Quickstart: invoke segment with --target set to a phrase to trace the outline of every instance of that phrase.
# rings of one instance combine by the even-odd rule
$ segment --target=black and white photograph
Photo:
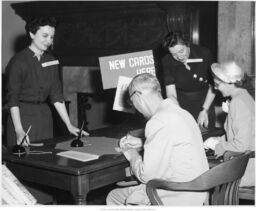
[[[151,0],[133,1],[117,0],[107,1],[79,1],[1,0],[1,7],[1,116],[2,126],[1,134],[1,209],[39,209],[68,210],[129,211],[210,210],[214,206],[240,206],[231,210],[252,210],[255,206],[255,73],[256,1],[183,1],[173,0],[155,1]],[[231,207],[220,207],[226,211]]]

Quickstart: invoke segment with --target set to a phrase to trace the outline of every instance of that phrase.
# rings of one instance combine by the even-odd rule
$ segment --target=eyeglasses
[[[217,80],[219,81],[215,81],[214,79],[214,87],[216,88],[220,88],[218,87],[222,84],[232,84],[234,83],[229,83],[221,81]]]
[[[128,98],[127,102],[130,106],[134,106],[133,105],[132,99],[131,101],[133,95],[137,93],[139,94],[143,94],[141,93],[143,92],[139,91],[136,90],[132,92],[130,96],[129,94],[129,100]]]
[[[218,81],[219,82],[215,81],[214,82],[214,86],[215,88],[219,88],[220,84],[222,84],[224,82]]]
[[[142,92],[140,91],[135,90],[135,92],[134,90],[130,96],[129,95],[130,99],[131,101],[132,96],[136,93],[142,94]]]

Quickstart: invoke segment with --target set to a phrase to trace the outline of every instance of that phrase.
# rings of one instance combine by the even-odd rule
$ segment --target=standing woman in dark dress
[[[181,32],[170,32],[165,38],[163,46],[168,52],[162,59],[163,74],[167,97],[176,97],[181,107],[191,113],[200,126],[209,127],[215,127],[215,115],[214,106],[212,103],[215,97],[215,94],[213,90],[210,67],[213,62],[211,52],[206,48],[201,46],[189,44],[189,42]]]
[[[53,124],[51,112],[46,102],[48,98],[54,106],[71,134],[77,135],[80,130],[71,124],[64,102],[58,68],[59,62],[46,50],[53,45],[56,23],[55,17],[41,17],[39,18],[35,18],[26,24],[26,29],[28,34],[31,39],[31,44],[13,57],[11,59],[7,66],[6,71],[8,77],[7,84],[7,92],[8,106],[10,110],[10,115],[7,124],[7,146],[12,146],[16,144],[20,144],[25,133],[31,124],[32,127],[28,135],[26,145],[39,140],[51,138],[53,137]],[[83,134],[88,135],[84,130]]]

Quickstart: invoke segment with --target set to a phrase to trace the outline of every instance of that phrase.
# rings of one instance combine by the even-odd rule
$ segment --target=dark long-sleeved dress
[[[165,55],[162,59],[162,66],[163,70],[164,82],[165,86],[172,85],[172,84],[176,86],[177,96],[178,101],[181,107],[185,109],[191,113],[196,120],[200,112],[209,88],[209,83],[212,84],[212,79],[210,67],[213,62],[212,56],[210,52],[207,48],[201,46],[195,45],[190,45],[190,54],[189,59],[201,59],[204,61],[200,62],[188,63],[191,69],[192,70],[187,70],[184,64],[176,60],[169,54]],[[213,103],[209,111],[209,126],[214,126],[215,120],[215,116]]]
[[[21,122],[24,130],[26,131],[31,124],[32,127],[29,133],[30,142],[49,138],[53,137],[53,130],[52,115],[49,107],[46,101],[49,97],[50,103],[60,102],[64,101],[61,84],[59,77],[58,66],[58,61],[50,54],[45,52],[41,57],[39,61],[32,50],[28,48],[26,48],[13,57],[8,64],[6,69],[7,77],[7,99],[9,108],[16,106],[18,106],[20,110]],[[11,119],[10,115],[7,122],[7,146],[11,146],[15,145],[17,140],[12,119]]]

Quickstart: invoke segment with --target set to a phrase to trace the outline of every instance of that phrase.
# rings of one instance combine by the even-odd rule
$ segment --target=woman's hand
[[[212,137],[208,138],[205,142],[204,140],[204,148],[206,149],[210,149],[215,150],[215,146],[219,143],[221,142],[218,140],[218,137]]]
[[[208,118],[208,112],[206,110],[202,110],[199,114],[198,119],[197,121],[200,126],[205,127],[207,128],[208,126],[209,121]]]
[[[220,144],[222,143],[218,144],[220,143],[216,144],[215,149],[215,154],[216,158],[218,158],[224,155],[224,154],[226,150],[222,147],[224,146]]]
[[[26,136],[26,133],[23,129],[16,132],[17,141],[17,145],[20,145],[24,137],[25,135],[26,137],[25,140],[22,144],[22,146],[28,146],[30,143],[29,137],[28,135]]]
[[[67,128],[71,134],[72,134],[76,136],[78,136],[78,134],[80,130],[81,129],[79,129],[71,124],[70,121],[64,102],[56,102],[55,101],[54,106],[59,114],[64,123],[66,124]],[[82,131],[82,135],[88,136],[90,134],[85,131]]]
[[[78,135],[80,131],[80,129],[76,127],[71,124],[70,124],[68,125],[67,126],[67,127],[70,133],[76,136],[78,136]],[[89,133],[83,130],[82,131],[82,135],[87,136],[89,135]]]

